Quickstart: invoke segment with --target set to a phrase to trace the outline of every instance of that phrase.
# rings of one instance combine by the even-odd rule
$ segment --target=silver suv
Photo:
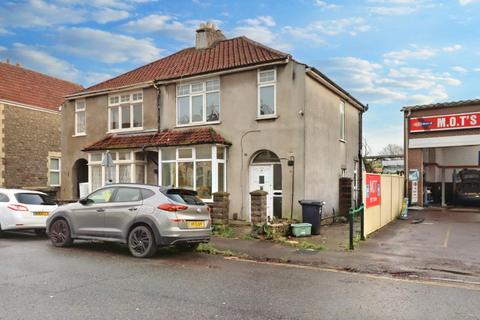
[[[118,242],[127,244],[132,255],[139,258],[150,257],[155,254],[158,246],[169,246],[176,245],[193,251],[198,245],[209,241],[211,233],[211,220],[209,207],[196,196],[196,192],[183,189],[165,188],[157,186],[130,184],[113,184],[99,189],[77,202],[59,207],[51,213],[47,221],[46,229],[53,246],[64,247],[72,245],[74,239],[82,239]]]

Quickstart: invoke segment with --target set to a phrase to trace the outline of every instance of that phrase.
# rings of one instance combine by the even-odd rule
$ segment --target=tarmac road
[[[386,278],[374,276],[309,268],[231,260],[202,254],[161,251],[151,260],[141,260],[130,257],[126,248],[118,245],[86,242],[79,242],[73,248],[61,249],[52,247],[46,239],[22,234],[10,234],[0,240],[0,319],[214,319],[457,319],[480,319],[480,287],[471,287],[460,284],[437,284]]]

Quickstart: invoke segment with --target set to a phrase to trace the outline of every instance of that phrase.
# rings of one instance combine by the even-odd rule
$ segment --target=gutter
[[[168,84],[177,82],[180,80],[185,80],[189,81],[201,78],[209,77],[227,74],[251,70],[264,67],[277,65],[286,64],[291,60],[289,55],[286,59],[282,58],[282,59],[267,63],[249,65],[249,66],[237,68],[233,68],[221,71],[213,72],[207,72],[186,77],[180,76],[163,80],[152,80],[131,85],[85,92],[81,92],[65,96],[65,99],[68,100],[83,98],[99,95],[120,92],[127,90],[131,90],[145,88],[149,87],[155,84]]]
[[[359,101],[338,85],[336,83],[314,67],[308,67],[307,65],[306,73],[313,78],[318,81],[330,90],[339,95],[345,100],[361,111],[363,112],[367,111],[368,107],[364,105]]]

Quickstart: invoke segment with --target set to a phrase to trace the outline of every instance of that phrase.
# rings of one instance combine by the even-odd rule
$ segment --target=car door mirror
[[[79,200],[79,203],[83,205],[85,205],[89,204],[93,202],[91,199],[85,198],[83,198]]]

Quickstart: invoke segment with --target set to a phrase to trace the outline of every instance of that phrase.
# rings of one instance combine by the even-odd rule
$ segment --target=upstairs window
[[[139,130],[143,129],[143,92],[136,92],[136,93],[116,95],[117,96],[109,96],[109,105],[108,109],[109,129],[110,132],[120,131]]]
[[[86,104],[85,100],[77,100],[75,103],[75,135],[82,135],[86,134]]]
[[[271,117],[276,115],[276,69],[271,69],[269,70],[259,70],[258,75],[258,118]]]
[[[339,133],[340,140],[345,141],[345,102],[341,100],[339,108],[340,122],[340,127],[339,125],[340,131],[340,135]]]
[[[181,84],[177,85],[177,125],[188,125],[202,123],[218,122],[220,119],[220,81],[217,79],[201,82],[186,84]]]

